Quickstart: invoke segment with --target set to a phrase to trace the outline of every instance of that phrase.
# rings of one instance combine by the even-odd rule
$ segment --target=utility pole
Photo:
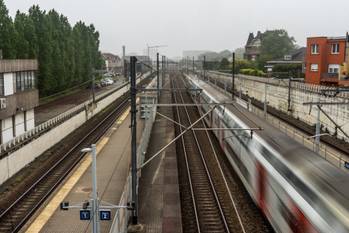
[[[126,55],[126,47],[124,46],[122,46],[123,56],[122,58],[123,62],[123,73],[126,80],[128,81],[127,72],[127,65],[125,57]]]
[[[315,135],[315,142],[316,146],[315,151],[317,153],[319,153],[320,147],[320,135],[321,137],[320,133],[321,129],[320,114],[321,113],[320,104],[318,104],[317,107],[318,110],[317,113],[316,130]],[[318,102],[320,103],[320,95],[318,98]]]
[[[137,120],[136,113],[137,115],[136,98],[137,93],[136,84],[136,65],[137,59],[135,56],[131,56],[130,59],[130,65],[131,87],[131,91],[130,89],[131,97],[131,148],[132,182],[132,208],[133,206],[132,213],[132,224],[137,226],[138,222],[138,208],[137,185],[137,147],[136,143],[137,137]]]
[[[268,86],[267,82],[265,82],[265,86],[264,97],[264,117],[267,118],[267,94]]]
[[[165,60],[165,56],[162,56],[161,69],[162,69],[161,84],[161,89],[163,87],[164,77],[164,68]]]
[[[159,75],[159,53],[157,53],[157,100],[159,103],[160,94],[160,90]]]
[[[193,69],[193,75],[195,72],[195,57],[193,55],[193,61],[192,65]]]
[[[232,55],[232,100],[234,100],[235,84],[235,52],[233,52]]]
[[[288,91],[288,112],[291,112],[292,111],[291,106],[291,78],[292,80],[291,76],[289,76]]]
[[[92,96],[93,104],[96,103],[95,98],[95,74],[92,74]]]
[[[188,75],[189,69],[189,56],[187,56],[186,61],[186,72]]]
[[[92,209],[93,217],[93,228],[92,232],[95,233],[99,233],[99,223],[98,216],[99,210],[98,205],[97,186],[97,169],[96,150],[96,145],[94,144],[91,145],[92,153],[92,180],[93,198]]]
[[[206,81],[206,56],[204,55],[203,67],[204,75],[203,80]]]

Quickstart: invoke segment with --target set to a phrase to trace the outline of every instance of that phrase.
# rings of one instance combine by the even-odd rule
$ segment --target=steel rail
[[[219,161],[217,153],[213,144],[209,130],[214,130],[214,128],[207,129],[207,127],[205,127],[202,129],[204,130],[206,134],[210,144],[212,148],[214,153],[214,157],[217,162],[219,170],[220,174],[221,173],[224,183],[225,186],[228,192],[229,197],[231,201],[233,204],[234,210],[236,214],[243,233],[247,233],[246,232],[244,225],[243,225],[241,217],[238,211],[237,207],[230,189],[227,181],[224,174],[223,170]],[[236,128],[232,128],[228,130],[248,130],[246,129]],[[206,124],[203,119],[202,121],[203,125],[206,126]],[[198,111],[200,116],[202,115],[198,108]],[[256,128],[256,130],[261,130],[257,128]]]
[[[211,173],[207,165],[207,163],[205,157],[198,139],[198,137],[195,131],[192,131],[193,133],[197,148],[198,148],[200,155],[200,157],[202,161],[205,168],[205,171],[209,181],[211,189],[214,195],[215,200],[218,206],[219,211],[224,224],[224,229],[225,227],[226,232],[230,232],[229,226],[228,226],[226,218],[220,201],[214,183],[212,179]],[[187,107],[184,107],[186,114],[188,120],[190,124],[192,124],[191,121],[189,113]],[[181,94],[180,92],[180,96],[182,103],[185,103],[182,92]],[[214,149],[214,148],[212,144],[210,145],[212,149],[213,151]]]
[[[195,200],[195,195],[191,176],[190,169],[189,165],[187,152],[185,146],[184,136],[182,134],[181,139],[182,145],[184,154],[187,174],[189,182],[190,189],[192,198],[192,202],[194,209],[195,218],[196,222],[196,225],[198,233],[201,233],[201,228],[199,223],[199,219],[197,207]],[[179,109],[178,105],[177,107],[176,105],[176,110],[178,121],[181,124]],[[173,93],[173,96],[176,103],[178,103],[176,93]],[[184,132],[183,131],[182,127],[179,127],[180,133]],[[174,87],[174,82],[175,81],[171,80],[172,84],[172,87]]]

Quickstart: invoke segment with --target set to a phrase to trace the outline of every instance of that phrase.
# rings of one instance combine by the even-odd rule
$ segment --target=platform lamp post
[[[160,89],[159,74],[159,53],[157,53],[157,101],[159,102],[160,95],[159,92],[160,94]]]
[[[90,152],[92,156],[92,165],[91,169],[92,175],[92,206],[92,225],[93,223],[92,229],[92,233],[99,233],[99,225],[98,216],[99,210],[98,206],[97,185],[97,168],[96,149],[96,145],[92,143],[91,148],[85,148],[81,150],[81,152],[86,153]]]
[[[164,71],[165,65],[164,67],[165,63],[165,56],[162,56],[161,69],[162,69],[161,82],[161,89],[163,87],[164,77],[165,73],[164,75]]]
[[[130,75],[131,79],[130,81],[131,87],[130,85],[131,91],[130,89],[131,97],[131,162],[132,184],[132,224],[137,226],[138,222],[138,206],[137,185],[137,147],[136,143],[137,137],[136,138],[137,132],[137,124],[136,113],[137,115],[136,98],[137,93],[136,84],[136,65],[137,59],[135,56],[131,56],[130,59]]]
[[[204,54],[203,67],[203,80],[206,81],[206,57]]]

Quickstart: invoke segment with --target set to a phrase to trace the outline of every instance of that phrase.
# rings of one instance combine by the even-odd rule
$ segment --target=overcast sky
[[[53,8],[68,17],[71,23],[81,20],[87,23],[93,23],[101,35],[101,51],[121,54],[121,46],[126,44],[127,52],[145,53],[146,44],[153,45],[165,44],[169,47],[160,49],[160,53],[170,56],[181,56],[183,50],[207,50],[220,51],[224,49],[232,49],[244,46],[249,32],[263,31],[269,29],[284,28],[296,39],[298,44],[304,46],[307,36],[317,36],[321,35],[334,36],[343,36],[349,28],[348,19],[349,0],[213,0],[72,0],[4,0],[13,17],[18,9],[26,12],[31,5],[38,4],[43,9],[48,10]]]

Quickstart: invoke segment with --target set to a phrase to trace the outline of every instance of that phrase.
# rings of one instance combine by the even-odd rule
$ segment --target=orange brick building
[[[336,85],[334,86],[342,85],[349,86],[349,80],[341,80],[339,73],[340,71],[340,66],[345,62],[346,50],[346,36],[342,37],[313,37],[307,38],[306,66],[306,70],[305,81],[306,83],[326,85]]]

